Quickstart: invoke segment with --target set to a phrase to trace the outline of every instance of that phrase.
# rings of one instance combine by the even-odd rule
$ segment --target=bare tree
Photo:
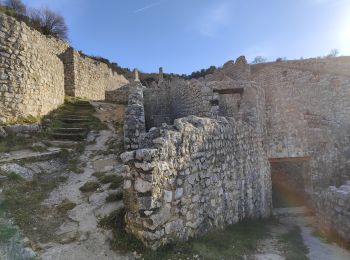
[[[5,6],[7,7],[17,15],[26,15],[26,7],[22,0],[6,0],[5,2]]]
[[[339,50],[337,49],[332,49],[330,53],[327,57],[331,58],[332,57],[337,57],[339,53]]]
[[[40,30],[43,34],[47,35],[51,35],[61,39],[66,40],[68,39],[68,28],[63,17],[60,15],[52,11],[46,7],[44,7],[40,9],[34,9],[30,10],[29,16],[33,27],[34,27]]]
[[[253,63],[255,64],[262,63],[267,61],[267,59],[261,56],[258,56],[254,58]]]

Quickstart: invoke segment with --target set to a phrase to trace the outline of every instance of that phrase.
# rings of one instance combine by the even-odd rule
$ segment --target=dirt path
[[[79,161],[85,165],[83,173],[79,174],[71,174],[66,182],[53,191],[50,196],[44,203],[51,206],[58,205],[67,198],[76,204],[74,208],[68,212],[68,220],[59,229],[56,234],[59,239],[60,243],[49,243],[42,246],[44,250],[40,255],[43,260],[59,260],[118,259],[131,259],[131,256],[121,255],[110,249],[110,244],[113,237],[112,232],[98,227],[98,220],[108,215],[119,208],[123,207],[122,201],[110,202],[106,202],[106,198],[112,193],[117,191],[118,189],[113,190],[109,189],[109,184],[103,184],[94,192],[83,193],[78,189],[88,182],[96,182],[97,178],[93,174],[97,172],[110,174],[121,175],[124,167],[117,160],[116,154],[110,150],[110,143],[121,137],[117,133],[112,122],[115,119],[120,119],[115,105],[99,103],[93,105],[95,105],[100,113],[104,114],[104,120],[108,126],[108,130],[103,130],[98,133],[90,133],[88,137],[89,143],[79,158]]]
[[[283,241],[282,236],[287,234],[296,227],[300,227],[300,241],[307,249],[308,253],[303,257],[312,260],[350,260],[350,251],[346,250],[335,244],[328,243],[315,235],[312,227],[315,222],[314,217],[298,216],[284,216],[282,217],[278,217],[278,222],[271,228],[270,237],[259,242],[258,249],[258,253],[254,255],[254,259],[259,260],[279,260],[286,259],[286,241]]]
[[[297,219],[297,223],[301,229],[301,233],[304,243],[307,247],[309,249],[308,258],[312,260],[350,260],[350,251],[342,248],[335,244],[331,244],[321,239],[313,234],[313,228],[308,224],[314,219],[310,218]]]

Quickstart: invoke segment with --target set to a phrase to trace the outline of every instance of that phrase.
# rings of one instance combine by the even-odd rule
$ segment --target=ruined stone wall
[[[138,82],[132,82],[129,86],[129,92],[128,105],[125,111],[124,128],[124,146],[126,150],[134,150],[139,148],[140,146],[142,136],[146,133],[146,128],[144,106],[144,100],[143,95],[144,87]]]
[[[169,87],[165,84],[162,88],[156,89],[144,89],[144,102],[146,122],[146,128],[149,129],[152,127],[158,127],[162,125],[162,123],[172,124],[174,119],[173,110],[172,111],[171,101],[172,97],[171,96]]]
[[[144,145],[140,149],[122,154],[123,161],[128,164],[130,171],[124,175],[124,200],[127,210],[127,230],[139,238],[148,246],[154,248],[173,241],[184,240],[204,233],[215,228],[222,228],[228,224],[234,224],[241,220],[268,217],[271,210],[271,182],[269,165],[263,149],[261,139],[252,128],[241,122],[221,117],[217,119],[200,118],[192,116],[175,120],[174,127],[161,127],[146,134]]]
[[[169,83],[171,98],[172,96],[171,102],[174,118],[174,119],[184,117],[190,115],[204,116],[208,114],[209,109],[206,103],[205,103],[203,90],[204,86],[203,82],[196,80],[187,81],[178,79],[170,82]]]
[[[163,81],[156,89],[152,88],[144,90],[144,101],[147,125],[147,129],[154,127],[158,127],[162,125],[162,123],[172,124],[175,119],[190,115],[205,116],[210,116],[210,103],[208,100],[209,96],[205,92],[206,90],[204,82],[201,82],[197,80],[188,81],[176,78],[169,81]],[[210,93],[209,95],[213,95],[211,89],[209,89]]]
[[[311,169],[310,176],[311,187],[321,189],[333,185],[340,175],[349,170],[349,163],[350,157],[348,132],[350,119],[350,77],[340,75],[324,74],[308,71],[277,66],[267,66],[253,74],[253,79],[265,89],[266,99],[267,134],[265,140],[267,153],[269,158],[309,157]]]
[[[295,60],[278,62],[274,62],[252,65],[252,71],[254,72],[266,67],[274,66],[301,70],[315,72],[313,73],[328,74],[350,76],[349,66],[350,64],[350,56],[344,56],[342,57],[320,58],[315,58],[299,60]]]
[[[65,93],[66,95],[74,97],[75,95],[75,76],[74,57],[74,49],[70,47],[67,50],[59,56],[64,66],[64,83]]]
[[[327,233],[331,232],[335,232],[347,241],[350,241],[350,181],[345,182],[347,183],[337,188],[332,186],[322,192],[318,196],[316,205],[318,210],[316,215],[318,222],[318,227]]]
[[[68,66],[68,70],[73,68],[73,71],[66,71],[66,83],[67,93],[71,93],[76,97],[86,98],[94,100],[105,100],[105,91],[112,91],[117,89],[129,83],[129,81],[124,78],[124,76],[118,74],[110,69],[106,64],[92,59],[86,56],[81,55],[80,53],[74,50],[70,49],[67,54],[69,58],[64,60]],[[73,65],[71,65],[72,59],[73,61]]]
[[[14,120],[20,116],[26,117],[30,115],[35,116],[43,115],[56,108],[64,102],[64,70],[63,65],[58,56],[68,48],[68,44],[62,41],[44,36],[37,31],[30,28],[25,24],[3,14],[0,14],[0,122],[4,123]]]
[[[105,101],[119,104],[127,104],[128,102],[128,98],[130,89],[130,85],[128,84],[127,84],[115,90],[106,90],[105,95]]]

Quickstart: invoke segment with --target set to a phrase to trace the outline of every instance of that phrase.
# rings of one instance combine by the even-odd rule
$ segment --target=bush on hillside
[[[38,9],[28,9],[22,1],[23,0],[7,0],[4,2],[0,2],[0,12],[13,17],[19,21],[24,22],[30,27],[37,30],[43,34],[46,35],[55,37],[59,39],[66,40],[68,39],[68,28],[63,17],[60,15],[45,7]]]

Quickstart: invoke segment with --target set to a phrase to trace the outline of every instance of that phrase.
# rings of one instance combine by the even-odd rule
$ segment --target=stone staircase
[[[90,129],[91,113],[93,108],[91,104],[87,101],[78,101],[68,104],[70,105],[69,109],[61,109],[58,114],[54,115],[54,124],[50,127],[49,132],[52,139],[58,140],[81,141],[85,139]]]

